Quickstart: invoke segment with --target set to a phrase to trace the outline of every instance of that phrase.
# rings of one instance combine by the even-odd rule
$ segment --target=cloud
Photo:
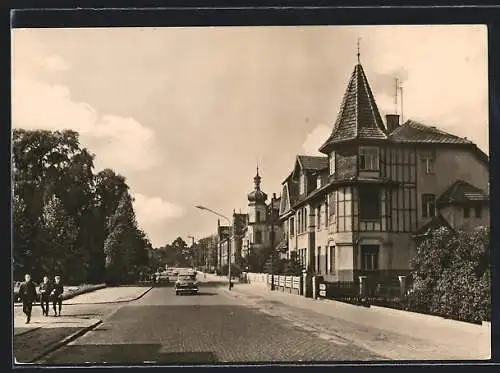
[[[306,155],[324,155],[318,150],[328,138],[332,132],[332,128],[326,125],[319,125],[313,129],[312,132],[308,133],[306,139],[302,145],[302,149]]]
[[[139,193],[133,193],[134,200],[133,204],[139,226],[147,232],[162,232],[154,229],[154,228],[162,225],[167,221],[177,219],[185,216],[186,212],[183,207],[174,203],[166,201],[159,197],[149,197]],[[156,237],[150,237],[153,244],[157,242],[155,242]]]
[[[114,115],[100,115],[93,107],[86,103],[73,101],[69,88],[63,86],[44,83],[22,76],[15,76],[13,80],[12,101],[13,128],[57,130],[70,129],[80,132],[82,141],[92,152],[96,153],[96,168],[112,168],[121,173],[125,173],[130,170],[137,171],[148,169],[155,166],[159,159],[155,147],[154,134],[151,130],[132,118],[125,118]]]
[[[69,65],[64,59],[59,56],[55,55],[51,55],[51,56],[42,57],[38,59],[39,64],[46,69],[50,71],[64,71],[69,70],[70,66]]]

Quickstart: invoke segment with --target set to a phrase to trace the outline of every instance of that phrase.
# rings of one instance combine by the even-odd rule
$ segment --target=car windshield
[[[186,275],[180,275],[179,277],[178,275],[178,280],[185,281],[187,281],[192,280],[192,276]]]

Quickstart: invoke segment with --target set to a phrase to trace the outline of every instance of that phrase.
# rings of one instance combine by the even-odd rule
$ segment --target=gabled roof
[[[326,169],[329,167],[329,158],[325,156],[316,156],[298,155],[297,160],[303,170],[310,170],[314,171]]]
[[[425,143],[448,144],[473,144],[470,140],[445,132],[433,126],[428,126],[413,120],[409,120],[395,129],[389,136],[390,140],[396,142]]]
[[[434,218],[417,230],[415,234],[416,236],[423,235],[427,234],[430,230],[436,229],[441,227],[445,227],[449,229],[453,229],[446,219],[439,213]]]
[[[462,180],[457,180],[438,198],[437,203],[442,205],[443,204],[458,204],[471,202],[478,201],[488,201],[489,197],[488,193],[476,187],[469,183]]]
[[[387,136],[385,127],[366,76],[361,65],[358,62],[352,74],[342,101],[341,107],[333,129],[332,133],[325,143],[321,146],[320,151],[326,152],[329,145],[340,142],[355,139],[386,139]]]

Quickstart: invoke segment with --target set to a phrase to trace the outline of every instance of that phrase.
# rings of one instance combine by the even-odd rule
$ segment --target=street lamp
[[[187,237],[188,239],[192,239],[192,244],[191,248],[192,252],[191,261],[191,266],[194,267],[195,257],[195,240],[194,236],[192,236],[188,235]]]
[[[229,229],[228,244],[228,268],[229,286],[229,290],[233,289],[232,288],[231,273],[231,226],[232,224],[229,218],[213,210],[201,205],[194,206],[201,210],[207,211],[220,217],[224,219],[228,222]]]

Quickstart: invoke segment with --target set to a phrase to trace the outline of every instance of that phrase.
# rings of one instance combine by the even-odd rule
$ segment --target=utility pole
[[[274,228],[275,224],[274,207],[275,198],[275,194],[274,193],[271,199],[271,211],[270,215],[271,221],[271,290],[274,290],[274,254],[275,250],[274,246],[275,236]]]

